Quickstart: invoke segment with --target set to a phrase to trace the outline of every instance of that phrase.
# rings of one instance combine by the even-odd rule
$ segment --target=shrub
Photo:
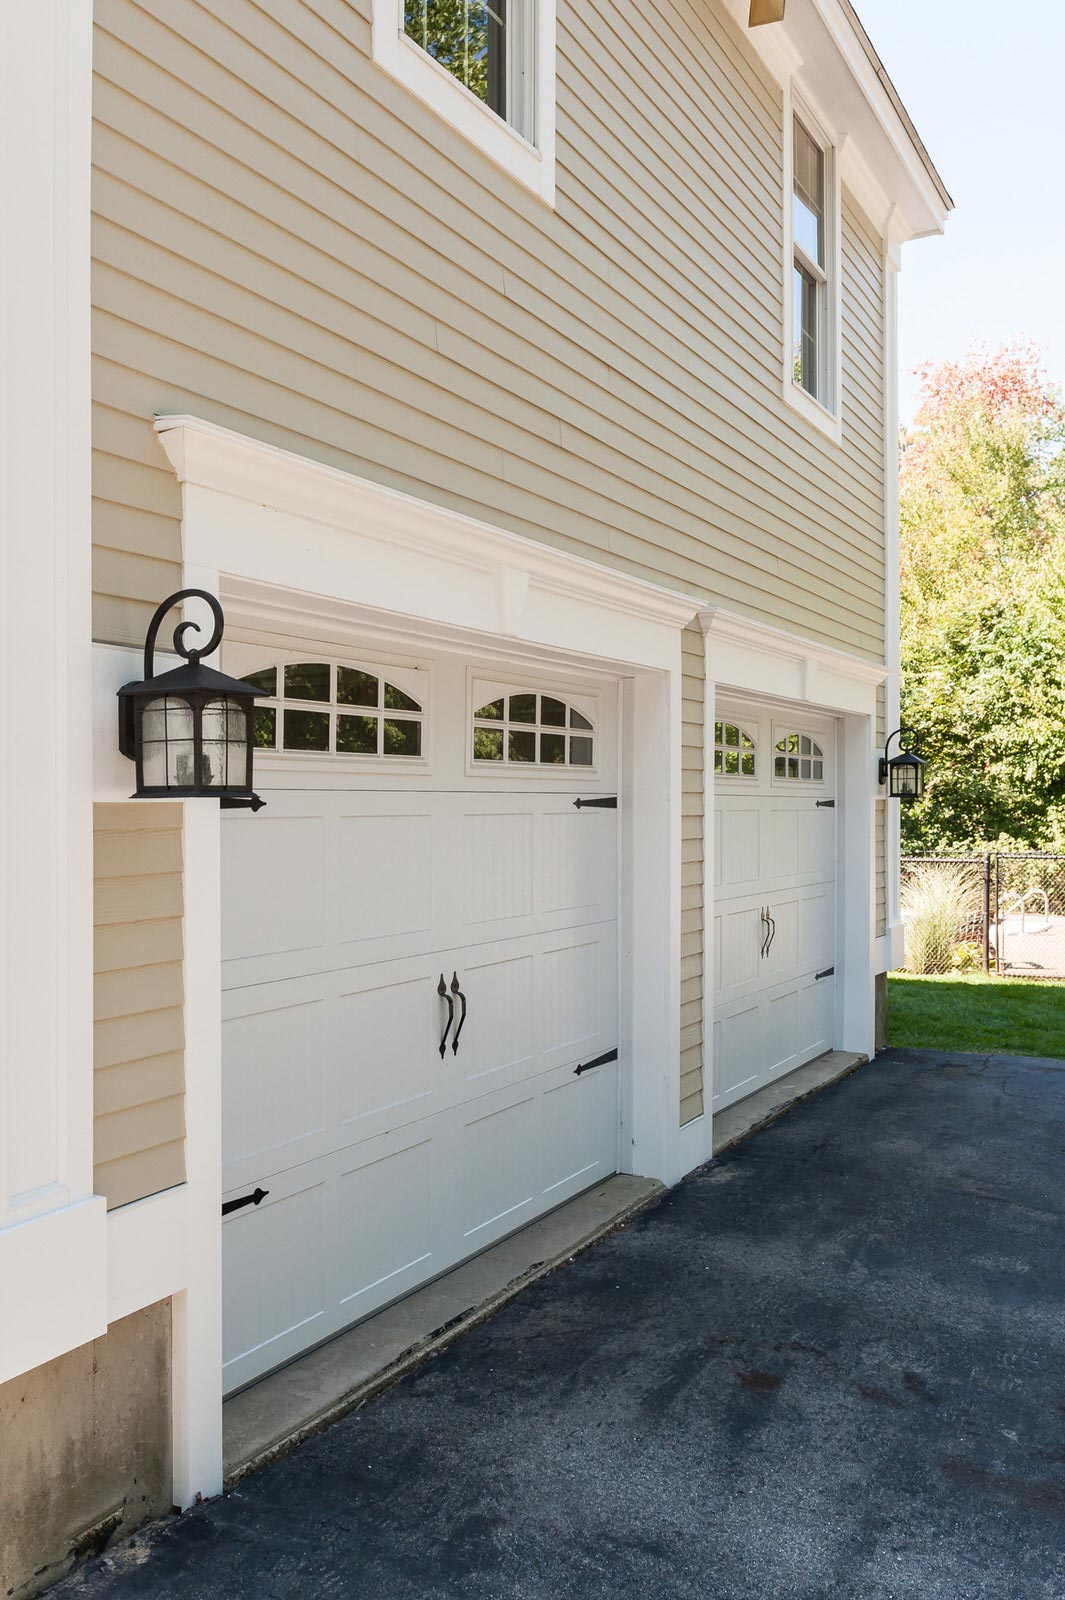
[[[914,864],[902,886],[902,913],[905,926],[905,970],[917,974],[947,973],[969,965],[971,946],[965,935],[971,931],[971,919],[981,904],[979,878],[969,863],[926,862]]]

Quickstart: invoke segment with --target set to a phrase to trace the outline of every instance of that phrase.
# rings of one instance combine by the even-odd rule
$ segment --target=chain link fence
[[[995,853],[977,856],[911,856],[901,858],[901,906],[906,935],[906,970],[923,974],[943,974],[983,971],[1014,977],[1065,979],[1065,856],[1042,853]]]

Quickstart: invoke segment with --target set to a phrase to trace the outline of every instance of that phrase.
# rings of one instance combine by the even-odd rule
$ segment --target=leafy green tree
[[[1032,347],[1021,345],[996,351],[972,350],[962,361],[922,368],[923,396],[914,427],[903,439],[900,501],[901,529],[903,720],[921,731],[929,769],[926,798],[903,811],[903,849],[930,853],[981,847],[1065,850],[1065,412]]]

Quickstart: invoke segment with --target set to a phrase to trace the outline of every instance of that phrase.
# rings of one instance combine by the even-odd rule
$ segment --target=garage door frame
[[[790,711],[805,710],[837,718],[837,930],[836,1049],[871,1056],[874,1052],[875,1026],[874,974],[883,969],[883,958],[875,932],[875,838],[877,689],[887,676],[886,666],[739,616],[718,606],[703,608],[699,620],[704,633],[706,678],[704,744],[711,757],[705,772],[705,812],[708,839],[714,826],[713,730],[717,697],[741,696]],[[708,1018],[715,1004],[713,934],[715,903],[713,849],[704,849],[704,994]],[[713,1084],[713,1027],[704,1028],[703,1055],[704,1083]]]
[[[183,488],[183,584],[219,594],[230,623],[324,639],[350,631],[498,656],[516,663],[606,672],[622,681],[620,717],[620,963],[621,1169],[671,1183],[709,1157],[711,1146],[710,1116],[679,1127],[681,768],[681,631],[699,610],[697,600],[191,417],[158,418],[156,429]],[[175,1495],[181,1504],[221,1488],[221,1092],[220,814],[213,806],[185,802],[186,1157],[188,1178],[180,1219],[184,1288],[175,1294],[173,1389]]]

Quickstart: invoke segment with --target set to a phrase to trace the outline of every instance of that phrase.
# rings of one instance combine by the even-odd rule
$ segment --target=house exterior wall
[[[0,1386],[0,1479],[3,1513],[0,1517],[0,1591],[11,1600],[27,1600],[58,1580],[74,1564],[171,1508],[170,1373],[170,1305],[166,1300],[113,1323],[106,1334]]]
[[[94,807],[94,1186],[112,1209],[184,1181],[184,1075],[182,879],[182,818],[179,804],[98,804]]]
[[[94,359],[96,638],[137,643],[152,606],[178,583],[180,552],[178,488],[149,425],[153,412],[190,413],[874,659],[882,659],[884,592],[881,251],[870,227],[846,198],[843,219],[843,444],[837,448],[782,399],[783,98],[720,0],[694,9],[677,0],[559,7],[557,209],[543,207],[372,63],[369,0],[234,0],[222,13],[187,1],[102,0],[96,9]]]

